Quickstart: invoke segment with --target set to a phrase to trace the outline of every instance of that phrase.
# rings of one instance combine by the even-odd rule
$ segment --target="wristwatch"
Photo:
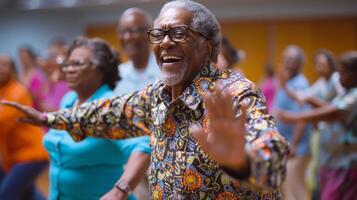
[[[127,194],[130,194],[131,190],[131,189],[128,183],[125,179],[121,179],[119,180],[115,183],[115,187],[119,190]]]

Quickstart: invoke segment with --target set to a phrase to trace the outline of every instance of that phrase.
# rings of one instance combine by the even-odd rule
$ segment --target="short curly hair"
[[[194,29],[206,37],[211,42],[212,50],[210,57],[211,62],[216,62],[218,55],[220,51],[221,43],[221,28],[219,23],[213,13],[204,6],[202,4],[188,0],[175,0],[165,4],[161,9],[160,14],[170,8],[181,8],[188,11],[192,13],[193,17],[191,25],[193,29]]]
[[[111,49],[107,42],[100,38],[91,38],[91,39],[83,37],[77,37],[73,42],[68,49],[67,54],[65,60],[69,60],[68,59],[73,50],[80,47],[84,47],[89,49],[92,53],[93,57],[91,61],[99,70],[103,75],[103,83],[107,84],[111,89],[115,89],[116,84],[120,79],[118,69],[118,65],[120,64],[119,53],[116,51]]]

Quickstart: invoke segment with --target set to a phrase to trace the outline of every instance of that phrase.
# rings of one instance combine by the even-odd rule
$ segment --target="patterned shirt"
[[[149,177],[149,181],[153,199],[280,199],[280,193],[278,188],[285,176],[288,151],[288,146],[284,139],[277,131],[272,117],[268,115],[265,99],[255,85],[239,74],[229,71],[220,72],[212,67],[204,67],[191,84],[186,88],[178,99],[171,101],[171,96],[167,87],[161,80],[148,86],[141,91],[126,95],[82,105],[76,110],[64,110],[47,114],[46,124],[53,128],[66,129],[75,141],[81,140],[88,136],[93,136],[118,139],[137,136],[151,133],[151,173]],[[250,160],[251,167],[249,176],[242,179],[232,178],[225,169],[203,152],[200,146],[191,135],[189,130],[190,124],[199,123],[206,130],[209,121],[203,100],[203,93],[219,82],[226,92],[233,92],[234,98],[233,109],[237,110],[236,115],[240,115],[240,106],[243,100],[248,103],[246,127],[246,150]]]
[[[357,88],[352,88],[345,91],[345,93],[334,98],[331,104],[340,110],[347,112],[347,119],[343,122],[339,121],[335,121],[327,123],[322,129],[321,139],[320,160],[322,167],[333,169],[357,169],[357,101]]]

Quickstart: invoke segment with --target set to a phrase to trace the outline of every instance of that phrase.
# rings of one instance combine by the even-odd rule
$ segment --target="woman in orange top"
[[[0,169],[0,200],[44,199],[35,189],[34,184],[37,177],[47,165],[48,156],[47,153],[42,146],[42,139],[44,131],[42,129],[22,123],[18,123],[15,119],[21,117],[22,114],[14,109],[0,105],[0,163],[2,166]],[[14,101],[28,105],[32,105],[32,101],[29,93],[16,79],[16,73],[14,64],[10,57],[5,55],[0,55],[0,100],[4,99]]]

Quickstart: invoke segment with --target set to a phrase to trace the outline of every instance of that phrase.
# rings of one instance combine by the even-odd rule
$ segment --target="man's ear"
[[[209,41],[208,44],[206,46],[206,51],[209,56],[209,63],[211,60],[213,51],[211,50],[213,50],[212,45],[211,41],[210,43]]]

